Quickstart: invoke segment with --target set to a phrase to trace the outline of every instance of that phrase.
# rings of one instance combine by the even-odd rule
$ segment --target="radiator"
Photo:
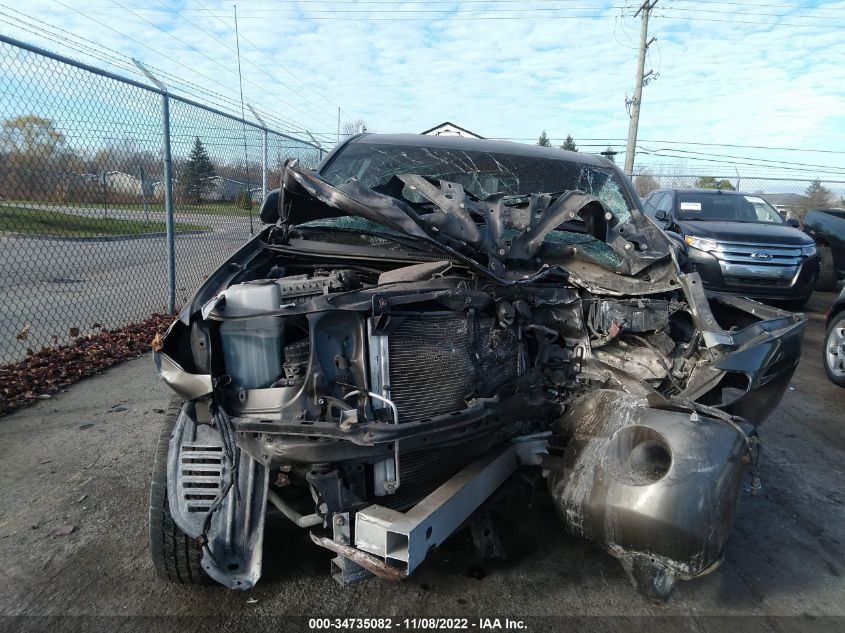
[[[384,357],[378,367],[371,367],[371,372],[387,371],[387,381],[381,375],[373,383],[390,385],[390,397],[398,409],[400,423],[414,422],[466,408],[466,398],[479,389],[490,393],[503,383],[516,376],[518,347],[516,336],[512,329],[501,329],[492,318],[469,319],[463,314],[408,317],[386,337],[371,335],[370,344],[380,348]],[[472,360],[476,349],[480,357]]]

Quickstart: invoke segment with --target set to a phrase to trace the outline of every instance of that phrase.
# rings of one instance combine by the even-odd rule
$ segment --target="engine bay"
[[[516,214],[498,202],[475,202],[447,183],[438,190],[418,179],[402,178],[439,204],[424,218],[397,197],[362,189],[350,181],[335,189],[313,177],[287,169],[288,213],[246,245],[208,279],[170,328],[155,356],[162,378],[186,400],[170,443],[168,497],[176,525],[204,546],[203,569],[229,587],[248,588],[260,577],[263,512],[269,503],[300,527],[313,528],[312,541],[337,553],[332,572],[344,585],[375,574],[392,580],[407,576],[518,469],[532,470],[546,484],[567,530],[602,544],[620,560],[633,583],[647,595],[666,598],[677,580],[705,574],[720,562],[746,470],[757,478],[758,428],[781,398],[798,362],[805,318],[738,297],[706,293],[697,274],[682,275],[643,217],[620,223],[590,196],[535,197],[521,204],[529,213]],[[562,218],[574,218],[586,209],[587,227],[619,256],[610,269],[563,231],[547,244]],[[324,205],[316,220],[290,221],[300,198]],[[523,217],[523,234],[507,237],[497,218]],[[465,212],[468,207],[486,218],[488,234],[474,233]],[[192,467],[198,453],[210,458],[207,475]],[[374,231],[368,217],[378,211],[387,230]]]

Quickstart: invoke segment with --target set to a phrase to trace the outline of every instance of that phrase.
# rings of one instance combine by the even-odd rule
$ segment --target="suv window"
[[[657,206],[656,206],[661,199],[667,195],[659,192],[653,192],[647,196],[643,204],[645,214],[649,217],[654,217]]]
[[[673,198],[672,194],[667,193],[663,197],[658,203],[656,209],[664,211],[671,216]]]
[[[763,199],[757,196],[714,192],[698,192],[682,193],[678,195],[679,202],[678,219],[690,221],[694,220],[783,224],[783,220],[779,213]]]

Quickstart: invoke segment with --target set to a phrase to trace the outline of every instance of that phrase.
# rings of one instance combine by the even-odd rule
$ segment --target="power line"
[[[64,3],[59,0],[55,0],[57,3],[119,35],[128,39],[160,56],[165,58],[179,66],[188,70],[200,76],[214,84],[222,87],[227,90],[232,90],[228,86],[202,73],[155,49],[132,37],[127,35],[96,19]]]
[[[347,16],[309,15],[304,16],[306,20],[323,21],[359,21],[370,22],[393,21],[415,21],[423,22],[446,21],[450,22],[471,21],[558,20],[592,20],[605,19],[612,17],[606,14],[590,15],[528,15],[496,16],[485,13],[471,17],[457,17],[453,15],[433,14],[429,17],[351,17]],[[744,24],[768,27],[810,27],[845,28],[845,23],[804,24],[780,22],[766,22],[730,19],[732,20],[693,17],[682,15],[666,15],[669,19],[711,23]],[[244,19],[257,19],[266,20],[274,17],[269,15],[254,16],[244,16]]]
[[[153,22],[139,15],[132,10],[119,3],[117,0],[110,0],[112,3],[164,33],[184,46],[195,52],[227,72],[237,75],[233,69],[219,62],[202,51],[184,41],[183,39],[164,29]],[[321,121],[316,116],[286,101],[271,93],[262,86],[248,79],[245,81],[260,91],[267,94],[315,121]]]
[[[838,175],[845,175],[845,171],[835,170],[829,170],[813,168],[770,165],[763,165],[754,162],[736,161],[713,158],[705,158],[690,156],[680,156],[672,154],[660,153],[665,150],[652,151],[641,147],[638,149],[644,153],[659,157],[698,161],[719,164],[726,164],[738,166],[748,166],[760,168],[767,168],[773,171],[789,171],[793,172],[829,174]]]
[[[644,143],[654,143],[675,144],[697,146],[726,147],[735,148],[769,150],[784,151],[829,153],[836,154],[845,154],[845,150],[832,150],[820,149],[754,145],[700,142],[690,141],[662,140],[650,140],[640,139],[639,142]],[[534,137],[520,137],[488,136],[488,138],[495,140],[524,141],[530,141],[537,139]],[[580,141],[596,141],[604,143],[609,142],[622,142],[627,139],[620,137],[612,138],[581,138]],[[550,141],[565,140],[565,137],[549,137]],[[579,138],[575,138],[577,143]]]
[[[248,9],[243,11],[242,19],[266,19],[282,14],[302,15],[307,19],[346,19],[346,14],[367,14],[371,20],[389,19],[373,17],[375,15],[387,15],[402,16],[423,15],[432,17],[420,18],[409,17],[410,20],[425,19],[465,19],[459,16],[473,16],[466,19],[508,19],[492,16],[490,14],[517,14],[514,18],[537,19],[548,17],[553,19],[602,18],[611,17],[606,13],[595,15],[576,15],[572,16],[560,15],[561,12],[626,10],[626,6],[613,5],[609,6],[593,6],[521,7],[513,9],[491,8],[460,8],[456,11],[445,9],[346,9],[270,8]],[[790,18],[789,19],[829,20],[834,15],[809,15],[789,13],[764,13],[749,11],[736,11],[735,16]],[[720,10],[665,6],[660,11],[667,11],[712,14],[725,14]],[[736,20],[718,20],[693,16],[673,15],[668,17],[691,20],[723,22],[735,22]],[[178,13],[195,12],[199,10],[186,8],[181,10],[168,12],[169,14]],[[823,24],[783,24],[799,26],[828,26],[827,22]],[[163,13],[157,9],[145,9],[140,12]],[[208,15],[219,18],[220,16],[205,8]],[[543,12],[555,12],[559,15],[548,15]],[[329,16],[344,16],[337,18]]]
[[[37,37],[42,37],[57,44],[93,58],[134,75],[139,75],[137,69],[122,59],[122,54],[69,31],[50,25],[42,21],[0,4],[6,9],[25,16],[29,22],[8,14],[3,14],[2,20]],[[237,102],[233,99],[207,89],[152,65],[146,64],[172,86],[181,88],[185,93],[223,109],[237,106]],[[306,129],[298,124],[273,114],[268,114],[259,110],[275,126],[283,130],[304,133]],[[64,34],[64,38],[38,25],[27,23],[33,21],[45,25]],[[83,43],[78,43],[67,38],[75,38],[99,48],[94,49]],[[212,82],[222,87],[227,88],[218,82]]]
[[[86,55],[124,71],[128,71],[133,74],[137,74],[137,69],[129,66],[122,60],[94,50],[82,44],[72,43],[65,39],[57,39],[57,36],[35,25],[31,25],[27,28],[8,20],[20,22],[19,18],[3,13],[0,21],[23,30],[74,51]],[[233,101],[222,95],[199,88],[199,91],[204,95],[199,98],[220,109],[224,109],[229,105],[237,105]],[[173,75],[167,73],[150,65],[156,72],[174,86],[180,86],[184,83],[195,85]],[[280,128],[298,132],[305,132],[304,128],[292,127],[290,122],[279,122],[274,118],[273,124]],[[188,88],[185,93],[192,96],[198,97]],[[215,99],[222,99],[224,103],[228,101],[227,106],[220,103]],[[37,33],[31,29],[36,29],[45,33]],[[156,123],[155,128],[161,127]],[[70,35],[74,34],[66,32]]]
[[[743,160],[753,160],[762,163],[772,163],[793,166],[797,166],[823,168],[841,170],[845,171],[845,167],[840,167],[829,165],[810,164],[798,162],[752,157],[718,154],[671,148],[664,148],[656,149],[652,148],[652,151],[670,151],[707,157],[707,156],[723,158],[727,158]]]
[[[244,35],[240,35],[240,39],[250,44],[253,48],[273,61],[273,67],[277,67],[283,70],[307,87],[321,98],[330,103],[332,101],[320,93],[307,82],[300,78],[284,66],[280,64],[264,51],[252,42]],[[307,102],[333,117],[335,112],[329,112],[319,105],[287,86],[286,87],[302,98]],[[184,19],[201,31],[208,34],[216,40],[222,43],[217,37],[205,30],[187,17],[179,15]],[[232,29],[227,23],[220,18],[212,15],[218,21],[231,31]],[[245,60],[254,67],[264,72],[259,66],[247,59]],[[281,86],[285,84],[274,78]],[[197,0],[197,3],[204,8],[203,4]],[[162,0],[158,1],[163,4]]]
[[[689,4],[700,5],[713,5],[715,4],[750,8],[754,9],[761,8],[778,8],[791,10],[797,7],[793,4],[748,3],[736,2],[725,2],[721,1],[709,2],[706,0],[674,0]],[[830,11],[834,13],[840,13],[835,9],[824,7],[800,7],[803,9],[809,9],[815,11]],[[678,9],[687,10],[692,10],[689,9],[678,7]]]

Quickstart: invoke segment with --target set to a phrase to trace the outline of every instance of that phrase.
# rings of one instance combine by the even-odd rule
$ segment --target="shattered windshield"
[[[371,188],[386,184],[395,175],[411,174],[460,184],[469,193],[482,200],[499,193],[509,196],[522,196],[533,193],[554,193],[573,190],[579,190],[599,198],[622,223],[630,218],[631,207],[623,192],[623,186],[613,170],[551,157],[522,156],[496,152],[402,145],[360,143],[347,146],[335,158],[321,175],[335,187],[351,177]],[[408,200],[415,200],[417,193],[407,190],[402,193]]]

